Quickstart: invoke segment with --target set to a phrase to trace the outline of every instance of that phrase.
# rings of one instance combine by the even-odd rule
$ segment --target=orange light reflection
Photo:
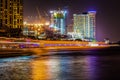
[[[48,80],[49,79],[48,68],[50,68],[46,65],[46,61],[44,60],[39,61],[37,60],[38,61],[33,61],[32,64],[32,76],[33,80]]]

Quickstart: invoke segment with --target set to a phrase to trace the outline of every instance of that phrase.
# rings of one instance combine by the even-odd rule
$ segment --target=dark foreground
[[[53,55],[41,56],[34,56],[24,56],[14,57],[4,58],[0,58],[0,80],[120,80],[120,53],[119,48],[118,50],[104,51],[103,53],[98,51],[97,53],[99,53],[104,54],[102,55],[83,55],[78,52],[63,51],[57,52],[54,53],[59,53],[59,55],[55,54],[51,54],[53,53],[51,52],[48,53]],[[95,52],[91,52],[89,53],[93,53]],[[103,55],[105,54],[107,54],[107,55]],[[111,55],[108,54],[110,53]]]

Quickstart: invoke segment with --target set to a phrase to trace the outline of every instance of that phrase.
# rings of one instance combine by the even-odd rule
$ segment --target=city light
[[[54,27],[52,28],[57,29],[60,31],[60,34],[66,34],[67,33],[66,30],[66,17],[67,19],[66,15],[66,11],[62,10],[52,10],[54,11],[50,11],[51,15],[51,22],[50,27]]]
[[[45,25],[50,25],[50,23],[48,22],[46,22]]]
[[[28,22],[24,21],[23,24],[26,25],[27,23]]]

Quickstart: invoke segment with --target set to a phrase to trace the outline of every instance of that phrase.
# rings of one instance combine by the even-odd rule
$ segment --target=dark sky
[[[96,31],[97,36],[97,40],[102,41],[103,41],[104,38],[109,38],[111,42],[112,41],[119,41],[120,39],[120,7],[119,9],[120,5],[118,1],[120,0],[24,0],[24,17],[38,15],[36,8],[37,7],[39,9],[40,13],[44,12],[44,11],[48,13],[49,15],[49,11],[52,10],[60,8],[63,9],[61,8],[66,8],[68,11],[68,15],[69,19],[72,19],[72,16],[75,12],[76,14],[80,13],[85,12],[89,10],[95,10],[97,11],[96,18],[96,27],[97,33]]]

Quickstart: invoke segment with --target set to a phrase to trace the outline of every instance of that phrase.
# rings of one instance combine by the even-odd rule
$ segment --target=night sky
[[[63,9],[63,8],[69,11],[68,12],[69,21],[71,21],[73,17],[72,17],[74,13],[77,14],[91,10],[93,10],[97,11],[96,18],[96,28],[97,40],[102,41],[105,39],[103,38],[109,38],[111,42],[112,41],[120,41],[120,7],[119,9],[120,5],[118,1],[120,0],[24,0],[24,18],[28,16],[36,16],[34,15],[38,16],[38,14],[36,8],[36,6],[39,10],[41,14],[45,14],[41,12],[48,12],[46,13],[50,14],[49,11],[52,10],[60,8]]]

